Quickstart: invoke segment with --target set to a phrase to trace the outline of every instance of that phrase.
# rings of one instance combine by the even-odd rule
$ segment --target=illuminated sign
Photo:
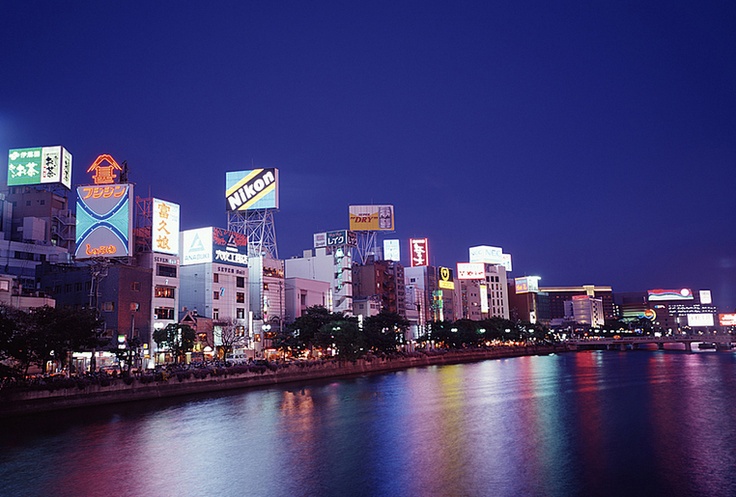
[[[719,314],[719,322],[721,326],[736,326],[736,314],[732,313],[727,313],[729,314]]]
[[[480,303],[481,313],[489,313],[488,296],[488,287],[484,284],[479,285],[480,291]]]
[[[438,276],[438,286],[440,289],[455,290],[454,280],[454,276],[452,268],[443,267],[439,267]]]
[[[506,253],[502,254],[502,261],[501,265],[503,265],[508,273],[512,271],[512,266],[511,255],[509,254],[504,254]]]
[[[272,168],[266,168],[226,173],[226,195],[227,211],[238,211],[262,209],[277,209],[279,206],[278,169]]]
[[[692,327],[710,327],[714,326],[714,318],[713,314],[704,314],[700,313],[698,314],[687,314],[688,325]]]
[[[95,185],[87,186],[81,186],[77,188],[76,220],[76,245],[75,258],[80,259],[99,257],[125,257],[130,255],[132,240],[132,206],[133,190],[132,185],[123,184],[100,186]]]
[[[538,293],[539,291],[538,283],[541,278],[537,276],[531,276],[529,277],[515,278],[515,284],[516,294],[533,293]]]
[[[700,290],[699,293],[699,300],[701,304],[712,304],[712,295],[710,290]]]
[[[324,232],[320,233],[315,233],[313,236],[313,244],[314,248],[319,248],[326,247],[327,245],[326,240],[327,234]]]
[[[204,263],[212,261],[212,227],[182,231],[181,235],[181,246],[182,250],[181,263],[182,266],[187,265]]]
[[[92,178],[96,185],[105,184],[110,184],[115,183],[116,176],[115,172],[118,171],[122,172],[123,168],[108,154],[103,154],[98,156],[96,160],[91,164],[86,173],[93,173]]]
[[[349,208],[350,230],[357,231],[394,231],[394,210],[393,205],[351,205]]]
[[[400,261],[400,243],[398,239],[387,239],[383,241],[383,256],[385,260],[396,261]]]
[[[152,229],[152,246],[154,252],[177,255],[179,251],[180,205],[153,198]]]
[[[248,267],[247,240],[246,235],[239,233],[219,228],[212,228],[212,244],[213,262],[220,262],[238,265]]]
[[[410,247],[411,267],[425,266],[429,265],[428,250],[428,238],[422,238],[420,239],[410,238]]]
[[[354,232],[347,230],[338,230],[336,231],[317,233],[313,235],[314,248],[329,247],[353,247],[357,246],[357,236]]]
[[[491,264],[504,264],[503,252],[502,248],[491,246],[477,246],[469,248],[469,262],[477,262]]]
[[[693,300],[693,294],[691,290],[686,288],[678,290],[670,290],[660,289],[648,290],[648,301],[661,301],[684,300]]]
[[[470,280],[485,279],[485,265],[482,263],[457,263],[457,271],[458,279],[463,280]]]
[[[347,230],[341,230],[337,231],[326,232],[326,246],[349,246],[353,247],[357,246],[357,236],[354,232]]]
[[[7,184],[9,186],[49,184],[59,183],[71,190],[72,156],[63,146],[50,146],[9,150]]]
[[[230,264],[248,267],[247,242],[247,237],[243,234],[219,228],[207,227],[181,232],[181,266],[213,262]]]
[[[637,314],[637,317],[641,319],[646,319],[652,322],[656,320],[657,315],[655,310],[651,309],[646,309],[641,313]]]

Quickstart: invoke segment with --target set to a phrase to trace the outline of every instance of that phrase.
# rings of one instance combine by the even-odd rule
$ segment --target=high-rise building
[[[390,312],[396,313],[402,316],[406,316],[405,283],[404,267],[399,262],[393,261],[375,261],[369,257],[366,265],[354,265],[352,270],[353,280],[353,292],[356,300],[370,298],[375,296],[381,303],[381,309]]]

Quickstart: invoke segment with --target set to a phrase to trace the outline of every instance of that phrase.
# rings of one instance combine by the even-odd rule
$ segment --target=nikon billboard
[[[226,173],[226,211],[239,211],[269,209],[277,209],[279,205],[278,178],[278,168],[266,168]]]

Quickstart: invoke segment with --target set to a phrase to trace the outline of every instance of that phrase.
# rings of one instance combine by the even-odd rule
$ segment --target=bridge
[[[571,350],[602,349],[611,350],[635,350],[643,346],[656,345],[658,349],[664,350],[666,344],[683,344],[686,351],[691,352],[693,343],[700,343],[705,344],[704,348],[713,348],[717,350],[731,350],[736,342],[736,336],[724,333],[722,334],[688,335],[654,336],[630,336],[622,335],[614,337],[602,337],[592,336],[581,338],[572,338],[565,341],[567,347]]]

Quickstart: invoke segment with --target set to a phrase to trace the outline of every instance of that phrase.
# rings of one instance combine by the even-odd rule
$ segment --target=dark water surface
[[[728,352],[684,353],[669,351],[600,351],[486,361],[474,364],[421,368],[383,375],[118,406],[33,417],[3,423],[0,433],[0,496],[418,496],[736,496],[736,355]]]

